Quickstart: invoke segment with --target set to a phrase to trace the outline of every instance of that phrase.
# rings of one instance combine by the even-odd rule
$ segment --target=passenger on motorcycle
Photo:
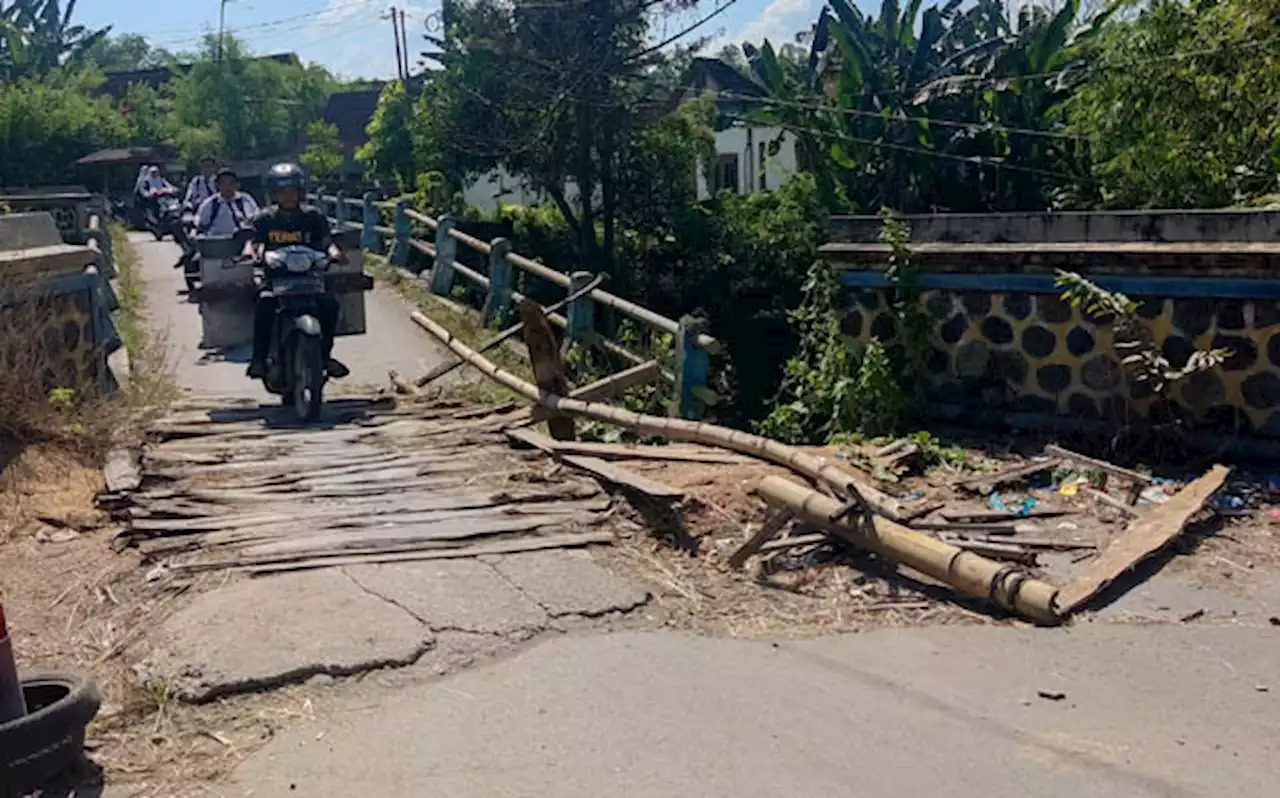
[[[201,235],[220,237],[230,237],[240,230],[251,227],[259,209],[253,197],[240,191],[238,179],[234,171],[228,168],[223,168],[216,173],[217,192],[200,203],[196,216],[196,231]]]
[[[158,206],[157,199],[161,194],[170,193],[176,193],[177,189],[168,180],[164,178],[159,167],[152,165],[147,168],[147,173],[138,181],[137,190],[143,202],[144,210],[150,215],[154,216],[158,215]]]
[[[306,174],[299,165],[281,162],[271,168],[264,182],[269,195],[275,203],[253,218],[251,244],[259,261],[264,252],[284,247],[300,245],[328,254],[335,262],[346,264],[346,255],[331,241],[328,220],[318,209],[302,204],[307,184]],[[250,378],[261,379],[266,375],[266,363],[277,306],[275,298],[265,291],[259,297],[255,310],[252,358],[247,373]],[[339,301],[331,295],[320,296],[320,322],[328,375],[332,378],[342,378],[350,373],[346,366],[332,357],[332,350],[339,312]]]
[[[201,172],[192,178],[188,184],[183,202],[184,210],[189,213],[196,213],[203,202],[217,193],[216,170],[218,162],[211,156],[204,156],[200,161]]]

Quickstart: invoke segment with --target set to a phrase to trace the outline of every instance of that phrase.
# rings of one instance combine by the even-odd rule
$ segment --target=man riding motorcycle
[[[345,265],[347,257],[331,240],[328,220],[318,209],[302,204],[307,184],[305,172],[295,163],[280,163],[271,168],[264,182],[269,196],[275,203],[257,215],[252,222],[253,236],[250,243],[256,259],[260,261],[265,252],[284,247],[300,245],[328,254],[334,261]],[[277,300],[265,291],[259,295],[255,310],[252,358],[246,374],[252,379],[261,379],[267,375],[266,358],[271,345],[272,329],[277,309]],[[329,378],[342,378],[350,373],[346,366],[331,356],[340,307],[337,299],[330,294],[319,298],[319,319],[323,340],[323,353]]]

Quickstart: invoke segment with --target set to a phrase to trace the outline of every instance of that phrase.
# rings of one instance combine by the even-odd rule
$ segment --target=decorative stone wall
[[[1138,309],[1170,364],[1180,368],[1197,349],[1226,348],[1233,353],[1221,367],[1186,378],[1168,387],[1161,398],[1153,397],[1147,384],[1130,380],[1115,351],[1112,327],[1050,293],[964,291],[937,289],[924,292],[922,303],[936,323],[928,365],[933,402],[967,407],[977,411],[1059,414],[1085,420],[1119,422],[1134,415],[1166,419],[1176,414],[1203,420],[1216,430],[1280,437],[1280,302],[1271,300],[1145,297]],[[885,288],[846,286],[842,291],[842,330],[851,342],[864,344],[874,336],[892,350],[898,346],[896,319],[887,305]]]

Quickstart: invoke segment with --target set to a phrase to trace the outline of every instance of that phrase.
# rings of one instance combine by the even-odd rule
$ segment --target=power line
[[[662,49],[668,45],[682,38],[726,11],[735,4],[738,0],[727,0],[724,3],[711,12],[675,34],[663,40],[628,57],[627,61],[637,60]]]

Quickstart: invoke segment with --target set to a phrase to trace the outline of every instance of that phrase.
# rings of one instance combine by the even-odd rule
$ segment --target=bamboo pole
[[[829,486],[841,496],[851,498],[860,497],[877,514],[896,519],[901,511],[898,501],[866,483],[847,471],[791,446],[760,436],[712,424],[636,413],[606,404],[581,401],[538,390],[536,386],[500,368],[459,341],[445,328],[418,311],[410,313],[413,321],[482,373],[507,388],[551,410],[580,416],[632,429],[642,434],[660,436],[720,447],[766,460],[790,469],[814,481]]]
[[[764,479],[756,489],[757,493],[775,508],[788,510],[803,520],[848,540],[853,545],[893,560],[949,585],[967,595],[991,600],[1022,617],[1039,624],[1052,625],[1060,622],[1053,603],[1058,588],[1043,581],[1033,578],[1018,568],[990,560],[975,553],[910,529],[887,518],[873,516],[872,523],[853,527],[830,520],[842,508],[838,501],[782,477],[771,476]]]

